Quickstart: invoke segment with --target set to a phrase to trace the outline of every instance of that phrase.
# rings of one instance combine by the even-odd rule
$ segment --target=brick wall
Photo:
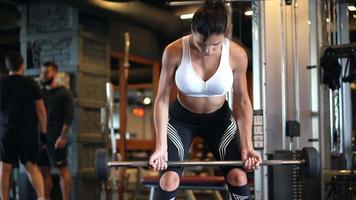
[[[72,29],[72,17],[70,12],[72,8],[64,4],[58,2],[45,0],[37,1],[36,2],[29,5],[28,13],[29,17],[27,19],[27,28],[26,32],[29,34],[33,34],[53,32],[57,31],[70,30]]]
[[[31,54],[30,58],[27,59],[28,63],[28,68],[40,68],[42,62],[50,60],[55,62],[60,66],[68,66],[69,64],[70,58],[71,60],[70,48],[72,41],[72,37],[67,37],[69,38],[48,39],[36,40],[27,42],[28,56]]]

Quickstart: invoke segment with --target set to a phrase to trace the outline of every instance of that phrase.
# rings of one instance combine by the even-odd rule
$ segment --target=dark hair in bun
[[[207,0],[204,5],[196,11],[193,17],[192,22],[192,30],[205,36],[205,38],[206,38],[213,34],[221,34],[225,33],[227,26],[227,10],[223,1],[221,0]]]

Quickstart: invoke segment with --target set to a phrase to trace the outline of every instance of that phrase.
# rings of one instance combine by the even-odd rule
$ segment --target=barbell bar
[[[264,160],[260,165],[270,166],[293,165],[300,165],[302,175],[306,177],[314,177],[319,174],[320,166],[320,160],[318,151],[312,147],[304,147],[301,152],[302,160]],[[109,168],[130,167],[149,167],[148,161],[109,161],[108,157],[108,153],[106,149],[97,149],[95,157],[95,172],[96,176],[99,180],[104,181],[108,179],[109,173]],[[240,160],[236,161],[168,161],[167,165],[171,167],[186,167],[203,166],[208,167],[231,166],[243,166],[244,162]]]
[[[243,161],[238,160],[233,160],[231,161],[167,161],[167,165],[171,167],[188,167],[203,166],[209,167],[230,166],[243,166]],[[149,167],[149,165],[147,161],[109,161],[108,163],[108,167]],[[295,165],[300,164],[306,162],[303,160],[266,160],[259,164],[262,165]]]

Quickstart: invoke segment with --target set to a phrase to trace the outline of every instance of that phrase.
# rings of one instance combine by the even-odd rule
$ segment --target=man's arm
[[[65,109],[64,116],[64,124],[62,128],[61,135],[61,137],[66,138],[67,138],[68,134],[69,134],[69,130],[70,130],[73,119],[74,113],[74,106],[73,97],[70,91],[66,90],[66,94],[64,104],[64,111]]]
[[[40,131],[42,134],[47,133],[47,117],[46,110],[45,108],[43,99],[39,99],[35,101],[36,113],[39,121]]]
[[[64,124],[62,128],[61,135],[59,135],[63,138],[67,139],[68,135],[69,135],[69,131],[71,127],[72,126],[68,124]]]
[[[64,123],[61,132],[60,136],[57,139],[55,144],[55,148],[58,149],[64,148],[66,146],[69,132],[73,119],[73,113],[74,107],[73,98],[70,92],[71,91],[66,90],[65,99],[63,106],[64,112]]]

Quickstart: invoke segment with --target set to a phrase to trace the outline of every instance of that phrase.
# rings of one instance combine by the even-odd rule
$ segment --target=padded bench
[[[183,176],[182,175],[180,184],[179,189],[183,189],[190,200],[196,200],[195,196],[192,190],[214,190],[213,193],[215,197],[215,199],[219,200],[223,200],[222,196],[221,195],[218,190],[227,190],[226,184],[223,176]],[[146,187],[150,188],[150,200],[155,200],[156,193],[157,187],[159,183],[159,176],[144,176],[141,180],[142,185]]]

